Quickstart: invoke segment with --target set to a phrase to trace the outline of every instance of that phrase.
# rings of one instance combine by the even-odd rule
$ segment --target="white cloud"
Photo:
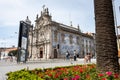
[[[26,16],[30,16],[29,17],[33,24],[36,17],[36,14],[39,14],[39,16],[42,9],[42,6],[45,4],[49,9],[49,10],[52,15],[53,20],[69,25],[70,25],[70,21],[74,22],[73,23],[73,27],[74,25],[75,27],[79,24],[80,25],[82,29],[83,30],[87,30],[82,27],[83,26],[85,26],[85,24],[90,24],[85,22],[87,21],[88,22],[86,19],[87,19],[89,14],[88,15],[88,10],[87,10],[91,5],[92,4],[87,4],[85,0],[75,0],[77,1],[71,0],[0,0],[0,11],[1,9],[0,16],[0,22],[1,26],[0,27],[4,28],[11,27],[12,31],[13,31],[15,26],[17,26],[19,29],[19,21],[21,20],[25,20]],[[14,39],[5,40],[10,43],[8,44],[8,43],[5,44],[9,45],[14,44],[10,42],[15,41],[17,45],[17,41],[18,40],[14,41],[16,39],[12,38]],[[92,1],[90,0],[86,1],[89,3]],[[9,30],[8,29],[6,33],[8,33]],[[2,40],[0,43],[3,42]],[[1,35],[0,35],[1,37],[3,36]],[[91,29],[90,31],[92,31]]]
[[[74,0],[69,1],[67,0],[66,1],[60,0],[51,0],[53,1],[48,0],[44,1],[44,0],[39,1],[35,0],[30,0],[32,1],[26,0],[11,0],[13,1],[2,0],[2,3],[0,0],[0,2],[2,5],[6,5],[4,10],[2,10],[1,17],[2,20],[6,22],[3,23],[9,24],[8,23],[10,24],[11,23],[15,25],[16,24],[18,24],[19,20],[21,20],[25,19],[27,15],[30,16],[30,20],[31,19],[33,23],[35,19],[37,13],[40,13],[42,5],[44,5],[44,3],[49,7],[50,11],[50,12],[52,15],[54,20],[62,22],[66,24],[70,24],[68,23],[71,21],[75,22],[75,26],[76,25],[80,23],[76,23],[75,21],[82,21],[86,18],[84,16],[88,15],[87,14],[86,10],[88,9],[84,9],[88,7],[84,6],[85,5],[89,5],[83,0],[79,1],[79,0],[74,1]],[[89,0],[90,3],[91,0]],[[80,19],[78,20],[77,20],[75,19]],[[73,5],[76,4],[78,5]],[[33,6],[32,4],[33,2]],[[81,19],[83,20],[79,20]],[[70,15],[72,16],[69,16]]]

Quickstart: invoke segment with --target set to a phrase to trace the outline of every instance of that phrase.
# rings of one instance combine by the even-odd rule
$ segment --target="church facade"
[[[29,41],[28,48],[29,56],[33,59],[46,59],[61,58],[65,58],[66,52],[68,51],[72,57],[73,56],[73,52],[75,49],[78,55],[79,53],[79,57],[85,57],[83,56],[87,54],[85,53],[93,53],[91,54],[95,55],[95,49],[94,38],[92,34],[88,34],[82,33],[78,24],[77,28],[76,28],[71,25],[69,26],[52,20],[52,16],[49,13],[48,8],[46,8],[41,11],[40,17],[38,14],[36,17],[35,23],[35,27],[31,28],[30,27],[29,34]],[[25,20],[28,21],[30,20]]]

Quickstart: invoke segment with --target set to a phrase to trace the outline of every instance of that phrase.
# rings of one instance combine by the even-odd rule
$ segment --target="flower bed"
[[[120,76],[119,78],[118,74],[115,74],[111,72],[107,72],[104,74],[100,73],[96,71],[96,67],[93,63],[92,65],[79,65],[69,66],[61,67],[49,68],[43,69],[27,70],[22,70],[14,72],[11,72],[7,74],[8,76],[8,80],[120,80]]]

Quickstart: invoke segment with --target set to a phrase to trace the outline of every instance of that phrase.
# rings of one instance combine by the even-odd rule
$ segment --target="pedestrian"
[[[76,54],[76,50],[74,50],[74,56],[73,54],[74,58],[74,61],[76,61],[77,55]]]
[[[10,56],[10,61],[13,62],[13,53],[10,53],[11,57]]]
[[[69,51],[67,51],[68,55],[68,59],[70,59],[70,55]]]
[[[69,51],[67,51],[66,54],[66,59],[69,59],[70,55]]]
[[[90,53],[88,53],[88,61],[91,62],[92,54]]]
[[[79,54],[78,53],[76,54],[77,58],[79,58]]]
[[[88,53],[87,53],[84,58],[84,62],[87,63],[89,59],[89,57]]]
[[[91,53],[87,53],[84,58],[85,62],[85,63],[90,62],[91,62],[92,54]]]

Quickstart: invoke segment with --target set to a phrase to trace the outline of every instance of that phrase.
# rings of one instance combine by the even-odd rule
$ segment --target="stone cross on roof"
[[[43,10],[45,9],[45,5],[42,6]]]

